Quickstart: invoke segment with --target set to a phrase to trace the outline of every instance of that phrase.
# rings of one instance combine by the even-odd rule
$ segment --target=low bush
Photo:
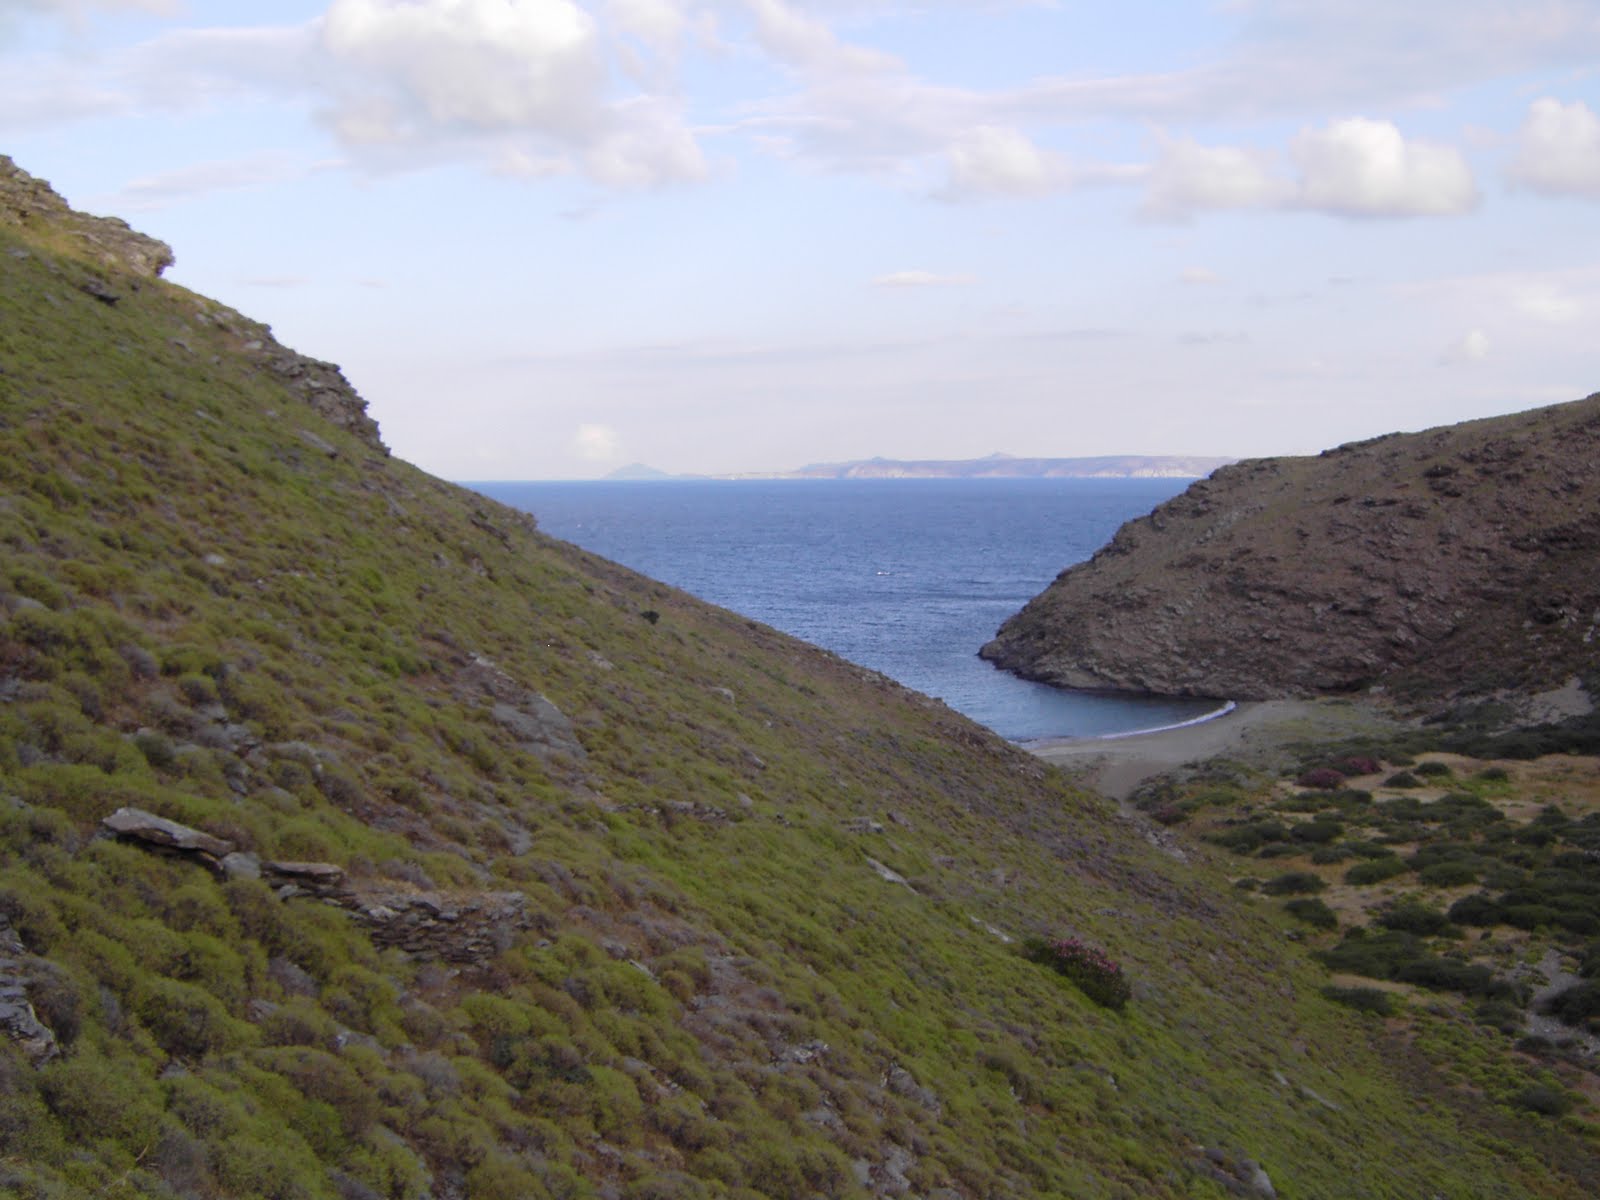
[[[1347,860],[1355,855],[1355,851],[1347,844],[1338,843],[1336,844],[1315,846],[1310,853],[1310,859],[1313,864],[1324,865],[1336,863]]]
[[[1421,780],[1414,774],[1409,771],[1400,771],[1388,777],[1383,781],[1385,786],[1393,788],[1415,788],[1421,786]]]
[[[1412,770],[1416,776],[1431,778],[1441,778],[1453,776],[1453,772],[1447,764],[1433,761],[1425,761],[1417,764]]]
[[[1354,865],[1346,871],[1344,878],[1347,884],[1356,885],[1366,885],[1375,884],[1405,873],[1408,869],[1406,865],[1398,856],[1388,855]]]
[[[1210,835],[1207,840],[1224,848],[1243,854],[1251,853],[1265,843],[1282,841],[1288,834],[1287,826],[1275,821],[1265,821],[1239,825],[1224,829]]]
[[[1534,1085],[1521,1090],[1512,1099],[1512,1103],[1516,1106],[1541,1115],[1555,1117],[1563,1116],[1574,1108],[1576,1102],[1573,1096],[1562,1088],[1544,1085]]]
[[[1316,956],[1333,971],[1343,971],[1380,979],[1391,979],[1396,977],[1401,967],[1415,960],[1424,953],[1421,941],[1414,935],[1400,931],[1369,932],[1359,927],[1347,932],[1343,940],[1329,949],[1318,952]]]
[[[1591,980],[1573,985],[1551,998],[1546,1005],[1549,1013],[1568,1025],[1576,1027],[1583,1027],[1600,1019],[1600,981]]]
[[[1290,833],[1292,839],[1299,842],[1315,844],[1324,844],[1333,842],[1343,834],[1344,826],[1337,821],[1320,818],[1315,820],[1298,824],[1292,827]]]
[[[1447,914],[1450,921],[1465,925],[1485,927],[1501,923],[1503,916],[1501,906],[1487,893],[1479,892],[1472,895],[1466,896],[1452,904]]]
[[[1423,956],[1402,965],[1393,977],[1399,981],[1414,984],[1436,991],[1450,991],[1473,995],[1494,996],[1507,994],[1510,988],[1494,978],[1491,968],[1441,957]]]
[[[1297,785],[1302,787],[1323,790],[1330,790],[1341,787],[1345,781],[1346,776],[1337,769],[1325,766],[1311,769],[1300,775],[1296,780]]]
[[[1477,882],[1478,870],[1469,863],[1457,860],[1434,863],[1421,869],[1418,873],[1418,880],[1427,886],[1438,887],[1457,887]]]
[[[1033,961],[1049,967],[1067,978],[1095,1003],[1120,1011],[1131,997],[1131,989],[1119,965],[1098,948],[1086,944],[1075,938],[1052,940],[1033,938],[1026,941],[1023,948],[1025,956]]]
[[[1322,891],[1326,885],[1320,877],[1311,872],[1289,872],[1275,877],[1262,884],[1260,890],[1270,895],[1283,895],[1313,893]]]
[[[1330,985],[1321,989],[1321,994],[1327,999],[1359,1011],[1384,1016],[1393,1015],[1398,1009],[1393,995],[1379,989],[1367,987],[1342,987]]]
[[[1332,764],[1333,768],[1339,771],[1348,777],[1369,775],[1378,773],[1381,769],[1381,763],[1375,758],[1364,756],[1352,756],[1340,760]]]
[[[1436,936],[1449,932],[1452,926],[1444,913],[1415,902],[1407,902],[1395,906],[1379,914],[1376,919],[1378,924],[1387,929],[1397,930],[1424,936]]]
[[[1287,901],[1284,907],[1290,915],[1319,929],[1330,930],[1338,927],[1337,914],[1322,900],[1312,897],[1303,897]]]

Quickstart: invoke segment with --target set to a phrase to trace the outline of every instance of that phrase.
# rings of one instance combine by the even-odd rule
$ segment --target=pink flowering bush
[[[1121,1010],[1131,997],[1131,989],[1119,964],[1108,957],[1103,950],[1089,945],[1076,938],[1053,940],[1034,938],[1024,944],[1024,953],[1030,960],[1049,967],[1070,980],[1089,998],[1100,1005],[1116,1010]]]

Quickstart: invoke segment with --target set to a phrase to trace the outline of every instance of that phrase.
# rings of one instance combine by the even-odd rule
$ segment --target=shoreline
[[[1075,744],[1081,742],[1103,742],[1138,737],[1188,728],[1226,717],[1238,708],[1238,702],[1228,700],[1215,710],[1172,724],[1113,733],[1084,735],[1080,737],[1052,736],[1037,738],[1019,739],[1016,744],[1022,748],[1034,752],[1065,744]]]
[[[1301,741],[1330,740],[1402,728],[1404,724],[1372,705],[1346,700],[1272,700],[1229,702],[1216,712],[1169,727],[1096,737],[1041,739],[1021,744],[1022,748],[1049,763],[1082,773],[1088,786],[1115,800],[1126,800],[1142,782],[1185,766],[1224,756],[1242,757],[1270,767],[1288,744]]]

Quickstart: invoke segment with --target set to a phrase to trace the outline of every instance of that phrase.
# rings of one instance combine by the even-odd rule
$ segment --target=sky
[[[733,473],[860,458],[1309,453],[1346,441],[1576,399],[1600,389],[1600,0],[1011,0],[0,0],[0,149],[84,210],[121,216],[175,248],[168,278],[269,323],[288,346],[343,365],[397,455],[454,480],[588,478],[636,461],[674,472]]]

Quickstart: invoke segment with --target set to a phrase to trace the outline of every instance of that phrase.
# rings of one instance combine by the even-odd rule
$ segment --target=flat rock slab
[[[214,860],[219,860],[231,853],[234,847],[228,842],[203,832],[137,808],[123,807],[102,820],[102,826],[117,836],[160,848],[201,855]]]

